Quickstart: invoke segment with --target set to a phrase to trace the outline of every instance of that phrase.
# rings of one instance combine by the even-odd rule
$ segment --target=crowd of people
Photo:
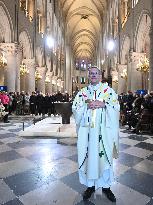
[[[62,93],[59,91],[58,92],[51,95],[48,93],[45,94],[47,95],[44,95],[40,92],[32,92],[32,94],[30,96],[28,93],[24,93],[24,91],[20,92],[22,93],[16,92],[9,92],[11,93],[4,92],[0,92],[0,101],[3,106],[4,106],[5,110],[6,113],[7,111],[9,115],[15,114],[16,115],[24,115],[28,114],[35,115],[40,115],[49,114],[47,115],[55,114],[54,102],[68,102],[71,100],[71,96],[65,91],[66,92]]]
[[[127,125],[130,127],[127,129],[135,128],[131,131],[138,134],[140,133],[140,129],[145,129],[143,126],[144,124],[147,130],[152,132],[153,118],[153,92],[151,92],[148,94],[142,95],[144,94],[140,94],[129,92],[127,93],[129,94],[123,94],[119,95],[120,109],[120,120],[122,125]]]
[[[26,115],[31,114],[32,116],[39,115],[43,115],[47,114],[50,116],[51,114],[55,115],[56,113],[55,107],[54,104],[56,102],[68,102],[72,101],[72,99],[70,95],[66,92],[62,93],[59,91],[58,92],[51,95],[47,92],[45,96],[40,92],[34,92],[33,91],[31,95],[28,94],[23,91],[21,93],[17,92],[9,92],[11,93],[4,92],[0,92],[0,117],[1,119],[2,117],[4,122],[8,122],[8,115],[13,115],[11,114],[20,115]],[[153,124],[152,120],[153,118],[153,92],[149,92],[151,93],[145,95],[141,94],[133,93],[129,91],[126,95],[126,93],[122,93],[117,97],[119,97],[120,109],[120,119],[121,125],[128,125],[129,129],[134,128],[133,132],[139,133],[141,125],[142,117],[146,116],[150,119],[147,119],[148,123],[152,123]],[[74,93],[75,97],[76,93]]]

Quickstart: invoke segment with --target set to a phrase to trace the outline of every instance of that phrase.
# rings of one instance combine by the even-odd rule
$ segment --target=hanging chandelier
[[[121,74],[121,78],[122,78],[126,80],[127,80],[127,69],[124,69],[122,73]]]
[[[22,64],[20,66],[20,75],[24,75],[29,73],[29,71],[26,66],[23,62],[22,60]]]
[[[140,60],[139,58],[139,63],[137,65],[137,69],[136,70],[141,72],[145,72],[143,73],[148,72],[149,72],[149,60],[146,56],[146,52],[143,58],[142,56]]]
[[[36,69],[35,74],[35,79],[36,81],[42,79],[42,77],[38,71]]]
[[[2,53],[0,57],[0,68],[4,68],[7,64],[7,61],[4,55],[4,53]]]

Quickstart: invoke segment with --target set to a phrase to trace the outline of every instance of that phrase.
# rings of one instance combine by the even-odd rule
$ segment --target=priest
[[[72,109],[75,119],[78,138],[77,146],[78,150],[79,179],[81,184],[87,185],[87,188],[83,194],[83,200],[89,199],[96,189],[101,188],[104,193],[106,194],[107,198],[113,202],[116,202],[116,198],[110,188],[112,184],[114,179],[113,172],[113,158],[118,158],[119,146],[119,106],[118,97],[112,88],[109,87],[107,83],[101,83],[101,73],[98,67],[94,66],[89,69],[89,76],[90,84],[86,87],[81,89],[77,94],[73,102]]]

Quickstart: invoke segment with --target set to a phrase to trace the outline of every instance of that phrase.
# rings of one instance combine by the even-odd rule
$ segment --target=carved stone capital
[[[124,69],[127,69],[127,65],[121,64],[117,64],[117,69],[119,74],[121,74]]]
[[[25,63],[28,68],[32,68],[35,67],[35,59],[23,59],[23,63]]]
[[[46,74],[47,77],[52,78],[53,74],[53,72],[51,72],[47,71]]]
[[[116,71],[112,71],[111,73],[112,77],[118,76],[118,72]]]
[[[0,43],[0,49],[4,52],[5,52],[6,55],[16,55],[17,53],[17,51],[18,47],[16,43]]]
[[[129,58],[129,62],[132,62],[138,64],[139,63],[139,59],[140,59],[145,56],[145,53],[144,53],[130,52]]]
[[[37,67],[36,69],[41,75],[45,75],[47,71],[46,67]]]

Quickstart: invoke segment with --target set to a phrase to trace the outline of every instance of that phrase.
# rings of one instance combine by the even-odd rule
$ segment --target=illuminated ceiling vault
[[[97,45],[99,41],[100,35],[102,31],[102,27],[104,12],[106,12],[107,2],[109,0],[60,0],[60,5],[63,11],[64,16],[66,21],[68,35],[69,35],[72,48],[75,59],[85,59],[92,60],[96,54],[97,49]]]

